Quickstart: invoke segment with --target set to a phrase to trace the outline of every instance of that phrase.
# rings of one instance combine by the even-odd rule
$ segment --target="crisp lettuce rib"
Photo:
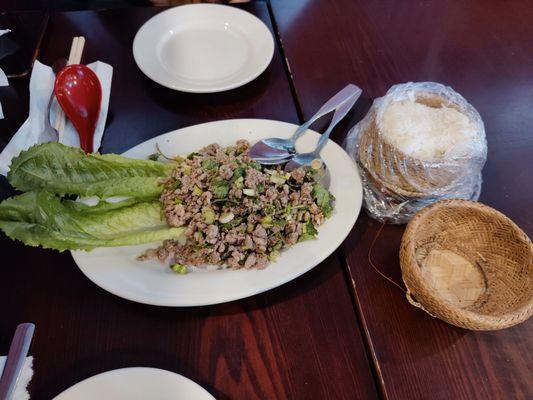
[[[85,196],[97,196],[101,198],[106,198],[116,196],[128,196],[140,199],[147,199],[156,198],[161,192],[163,188],[160,182],[161,178],[168,177],[175,166],[171,164],[147,160],[132,159],[113,154],[86,154],[80,149],[66,146],[55,142],[50,142],[31,147],[12,160],[9,173],[7,177],[12,186],[21,191],[45,189],[50,192],[62,196],[67,194]]]
[[[31,191],[8,199],[0,203],[0,227],[10,238],[19,240],[30,246],[40,246],[61,251],[68,250],[88,250],[98,247],[107,247],[140,244],[178,238],[186,228],[173,228],[168,226],[162,216],[161,205],[159,201],[141,202],[116,208],[103,207],[94,209],[80,204],[73,205],[73,201],[63,200],[46,191]]]

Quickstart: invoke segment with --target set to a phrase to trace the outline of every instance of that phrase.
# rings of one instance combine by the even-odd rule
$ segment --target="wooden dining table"
[[[104,371],[133,366],[156,367],[176,372],[197,382],[218,399],[533,399],[533,325],[531,321],[502,331],[476,332],[451,326],[408,304],[403,292],[379,275],[368,263],[369,249],[381,224],[362,213],[341,247],[317,267],[292,282],[253,297],[218,305],[183,308],[159,307],[130,302],[99,288],[82,274],[69,254],[29,247],[0,235],[0,354],[6,354],[17,323],[33,322],[37,325],[30,353],[34,358],[34,375],[28,390],[33,399],[50,399],[77,382]],[[392,84],[410,81],[436,81],[452,86],[478,110],[484,120],[488,144],[488,160],[483,172],[481,201],[507,214],[530,236],[533,230],[533,7],[525,2],[451,2],[323,0],[270,0],[235,5],[259,17],[271,30],[277,44],[271,64],[256,80],[235,90],[214,94],[189,94],[166,89],[144,76],[133,60],[132,41],[141,25],[163,9],[154,7],[51,13],[37,59],[48,65],[67,54],[73,36],[84,35],[87,41],[83,62],[104,61],[115,68],[105,133],[100,152],[119,153],[160,134],[198,123],[235,118],[260,118],[302,123],[326,100],[350,81],[363,88],[363,95],[349,115],[335,130],[332,138],[341,144],[349,129],[365,115],[374,98],[382,96]],[[0,121],[0,149],[4,147],[28,115],[29,77],[11,80],[9,87],[0,88],[0,100],[6,118]],[[373,258],[380,271],[402,286],[398,252],[404,226],[386,225],[374,244]],[[0,179],[1,200],[14,193],[4,177]]]

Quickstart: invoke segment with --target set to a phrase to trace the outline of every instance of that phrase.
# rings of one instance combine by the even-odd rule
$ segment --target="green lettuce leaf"
[[[8,237],[21,241],[30,246],[40,246],[61,251],[68,250],[88,250],[98,247],[106,247],[130,245],[160,241],[177,238],[184,232],[185,228],[173,228],[168,226],[162,215],[161,205],[158,200],[147,202],[140,202],[128,205],[124,204],[118,209],[115,204],[109,208],[105,205],[93,209],[89,206],[78,203],[74,205],[72,200],[62,200],[53,194],[46,191],[31,191],[8,199],[0,203],[0,227]]]
[[[297,242],[301,242],[317,238],[318,232],[317,230],[311,221],[308,221],[306,225],[304,226],[304,230],[305,230],[299,238]]]
[[[106,198],[114,196],[128,196],[140,199],[150,199],[158,197],[163,189],[160,180],[170,175],[175,165],[155,161],[132,159],[113,154],[85,154],[82,150],[53,142],[49,142],[31,147],[12,160],[9,173],[7,177],[12,186],[21,191],[45,189],[50,192],[62,196],[66,194]]]

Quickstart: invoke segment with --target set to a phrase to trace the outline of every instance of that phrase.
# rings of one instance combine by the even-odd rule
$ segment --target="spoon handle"
[[[321,135],[314,153],[318,155],[324,146],[326,144],[333,129],[346,115],[351,109],[360,96],[362,92],[362,90],[354,85],[350,85],[355,87],[357,90],[353,92],[351,96],[338,108],[334,114],[329,126],[325,132]]]
[[[309,120],[299,127],[290,140],[294,142],[318,119],[323,116],[337,109],[355,96],[355,100],[359,97],[361,93],[361,89],[355,85],[349,84],[336,94],[325,103]]]

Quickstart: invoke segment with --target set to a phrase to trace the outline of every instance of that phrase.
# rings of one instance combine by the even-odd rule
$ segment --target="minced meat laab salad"
[[[317,229],[332,212],[334,200],[332,195],[316,181],[315,170],[297,169],[288,174],[280,167],[263,167],[249,158],[249,143],[241,140],[234,146],[225,148],[212,144],[185,158],[175,157],[163,163],[158,156],[146,160],[132,159],[114,154],[85,154],[82,150],[53,142],[33,146],[12,160],[7,178],[11,185],[21,193],[0,202],[0,229],[9,237],[29,245],[59,250],[91,250],[95,248],[132,245],[159,242],[163,245],[138,257],[143,260],[154,258],[170,263],[175,272],[186,273],[188,267],[209,264],[232,268],[263,268],[277,257],[281,250],[317,236]],[[91,203],[79,201],[85,198],[91,198]]]
[[[286,174],[281,167],[263,167],[248,156],[249,142],[240,139],[235,146],[223,148],[217,144],[212,144],[185,158],[174,158],[178,165],[164,183],[164,188],[160,198],[167,223],[172,227],[186,227],[185,235],[176,240],[167,240],[159,248],[149,250],[138,258],[142,260],[156,258],[163,262],[170,261],[176,271],[183,271],[183,267],[211,264],[237,269],[242,268],[264,269],[270,261],[275,261],[281,250],[302,241],[317,237],[317,229],[332,213],[334,197],[315,180],[315,171],[300,168]]]

